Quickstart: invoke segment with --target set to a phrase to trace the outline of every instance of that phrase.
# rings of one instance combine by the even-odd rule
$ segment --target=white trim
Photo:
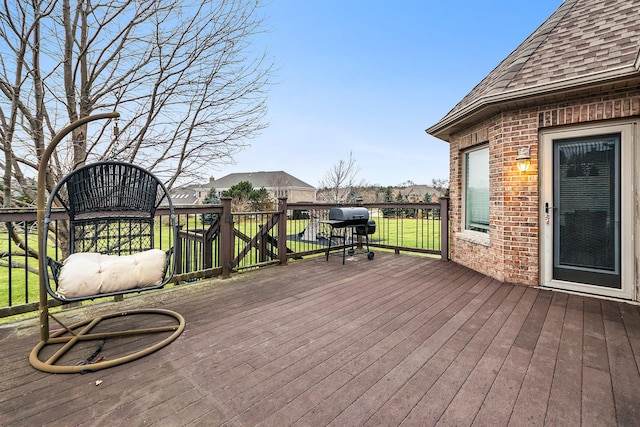
[[[634,231],[635,212],[634,203],[634,181],[637,177],[634,165],[634,153],[638,144],[637,121],[628,119],[624,121],[591,123],[585,125],[543,130],[539,134],[540,162],[539,166],[540,180],[539,216],[540,220],[540,286],[618,298],[637,300],[635,264]],[[560,139],[584,137],[612,133],[621,133],[621,210],[622,214],[621,247],[621,273],[622,289],[614,289],[563,281],[553,279],[553,214],[549,219],[549,225],[545,219],[545,203],[552,205],[553,197],[553,140]]]

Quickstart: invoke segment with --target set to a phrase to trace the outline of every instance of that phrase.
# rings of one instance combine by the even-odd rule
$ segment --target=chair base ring
[[[175,340],[183,331],[185,327],[185,319],[178,313],[170,310],[160,309],[139,309],[124,312],[120,312],[81,321],[51,334],[49,340],[39,342],[30,353],[29,362],[34,368],[44,372],[53,373],[78,373],[95,371],[123,364],[143,357],[164,347]],[[173,331],[171,335],[152,345],[122,357],[81,365],[72,365],[56,364],[56,362],[76,344],[80,342],[100,340],[104,339],[167,332]],[[91,329],[104,320],[136,314],[152,314],[168,316],[175,319],[177,323],[158,327],[95,333],[91,333]],[[45,361],[41,360],[39,356],[41,350],[50,345],[64,345]],[[81,332],[71,335],[63,335],[70,330],[74,330],[82,327]]]

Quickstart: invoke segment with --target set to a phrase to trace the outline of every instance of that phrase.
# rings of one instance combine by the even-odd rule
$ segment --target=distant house
[[[432,187],[425,185],[414,185],[409,187],[397,189],[407,202],[413,203],[428,202],[438,202],[443,195],[441,192]]]
[[[505,282],[532,285],[633,300],[639,300],[640,266],[640,144],[640,1],[565,0],[551,16],[436,124],[427,129],[428,133],[450,143],[450,257],[455,261]]]
[[[329,199],[323,191],[319,191],[316,193],[316,197],[315,202],[320,203],[329,203]]]
[[[174,205],[196,205],[201,204],[208,190],[204,189],[199,185],[188,185],[190,186],[177,187],[170,190],[172,201]]]
[[[210,178],[208,184],[200,184],[185,186],[172,190],[172,196],[175,204],[201,204],[211,188],[215,188],[218,197],[221,197],[223,192],[227,190],[241,182],[246,181],[250,182],[255,189],[265,188],[269,193],[274,201],[280,197],[286,197],[288,203],[303,202],[314,202],[316,189],[303,181],[283,171],[259,171],[261,172],[239,173],[233,173],[225,176],[219,179]]]
[[[174,205],[201,205],[209,191],[210,187],[202,184],[191,184],[185,186],[172,188],[170,192]]]

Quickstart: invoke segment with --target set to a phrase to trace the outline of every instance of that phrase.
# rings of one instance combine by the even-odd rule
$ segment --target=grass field
[[[372,218],[376,221],[376,232],[371,236],[369,242],[412,249],[429,250],[440,250],[440,220],[434,219],[402,218],[385,218],[380,216]],[[0,307],[5,307],[38,301],[38,263],[36,259],[25,256],[23,251],[11,242],[13,262],[28,265],[30,269],[14,268],[10,270],[6,267],[6,257],[2,260],[3,264],[0,268]],[[245,235],[253,237],[266,218],[262,218],[238,216],[235,221],[235,228]],[[305,252],[326,247],[321,241],[308,240],[304,241],[288,238],[287,247],[295,252]],[[310,219],[287,220],[287,236],[292,237],[304,232],[310,225]],[[156,226],[156,242],[160,241],[163,249],[169,248],[171,244],[168,225]],[[180,218],[184,229],[200,232],[204,230],[198,215]],[[6,231],[0,231],[0,252],[8,253],[10,244]],[[258,252],[253,248],[241,265],[247,266],[258,262]],[[37,248],[37,236],[29,233],[27,243],[32,248]],[[246,243],[237,237],[235,245],[235,253],[242,251]],[[320,233],[328,236],[329,230],[326,225],[319,228]]]

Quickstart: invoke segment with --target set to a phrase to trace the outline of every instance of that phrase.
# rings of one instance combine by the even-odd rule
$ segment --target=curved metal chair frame
[[[63,207],[69,217],[68,228],[69,254],[80,252],[93,252],[112,255],[130,255],[154,248],[154,218],[156,210],[163,200],[167,200],[170,213],[171,244],[175,245],[177,234],[173,205],[166,187],[151,173],[138,166],[127,163],[112,161],[97,162],[76,169],[63,178],[53,190],[45,207],[44,201],[46,165],[56,145],[72,130],[92,120],[118,117],[117,112],[86,117],[71,124],[57,134],[45,151],[39,168],[38,181],[38,221],[40,292],[40,341],[32,351],[29,358],[31,365],[41,371],[55,373],[72,373],[98,370],[126,363],[149,354],[169,344],[181,334],[185,326],[185,319],[177,312],[161,309],[139,309],[102,316],[66,325],[51,314],[48,309],[48,295],[65,303],[109,296],[114,296],[161,288],[171,280],[175,269],[175,259],[173,247],[167,251],[167,259],[160,283],[143,287],[74,297],[65,297],[57,293],[59,275],[62,268],[62,262],[47,255],[47,242],[53,205]],[[78,343],[89,341],[99,341],[111,338],[169,332],[169,336],[145,348],[121,357],[97,362],[77,365],[65,365],[60,359]],[[112,331],[91,332],[99,323],[105,320],[140,314],[151,314],[169,317],[169,324],[155,327]],[[53,353],[44,360],[40,359],[40,351],[49,346],[55,346]],[[49,317],[61,325],[62,329],[51,334],[49,330]]]

